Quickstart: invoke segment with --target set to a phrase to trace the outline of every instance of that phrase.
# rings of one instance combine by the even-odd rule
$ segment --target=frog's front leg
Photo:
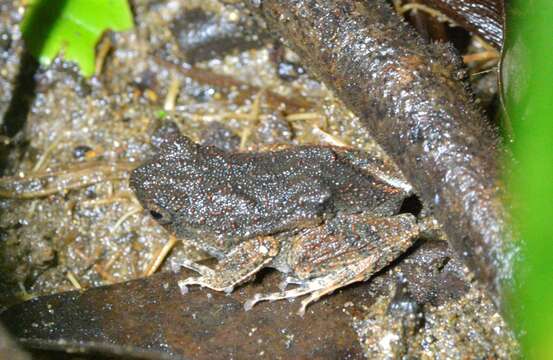
[[[235,286],[246,281],[252,276],[269,263],[279,253],[279,246],[278,242],[275,238],[268,236],[247,240],[241,243],[228,252],[225,256],[213,269],[193,262],[184,261],[181,265],[199,273],[202,276],[196,277],[190,277],[180,281],[178,283],[183,293],[187,291],[187,285],[200,285],[218,291],[232,292]]]

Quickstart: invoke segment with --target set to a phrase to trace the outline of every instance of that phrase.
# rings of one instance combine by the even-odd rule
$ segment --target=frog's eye
[[[149,212],[153,219],[154,219],[161,224],[167,224],[173,221],[170,213],[162,209],[156,209],[154,210],[150,210]]]
[[[150,214],[155,220],[161,220],[163,217],[164,216],[160,213],[156,211],[152,210],[151,209]]]

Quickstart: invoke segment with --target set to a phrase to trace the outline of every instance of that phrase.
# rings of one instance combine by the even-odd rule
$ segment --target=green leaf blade
[[[132,15],[127,0],[38,0],[29,5],[22,23],[23,36],[29,50],[42,64],[49,65],[59,52],[63,50],[64,58],[69,61],[75,61],[79,66],[83,75],[88,77],[93,75],[95,67],[95,47],[103,34],[106,30],[123,31],[131,29],[133,25]]]

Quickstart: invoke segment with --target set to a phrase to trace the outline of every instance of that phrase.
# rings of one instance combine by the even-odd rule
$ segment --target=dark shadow
[[[10,102],[2,120],[2,125],[0,129],[0,134],[12,139],[24,128],[31,106],[36,94],[36,82],[35,75],[39,67],[39,63],[31,54],[29,49],[33,49],[33,53],[37,54],[41,52],[50,33],[52,26],[63,10],[68,0],[59,0],[55,1],[41,0],[36,3],[30,15],[28,25],[24,32],[24,37],[26,41],[25,48],[22,54],[17,75],[14,81],[14,87],[12,93]],[[0,175],[3,174],[10,149],[13,145],[10,146],[0,145],[6,148],[0,149]]]
[[[419,216],[423,208],[423,205],[417,195],[411,195],[404,200],[400,208],[399,213],[409,213],[417,217]]]

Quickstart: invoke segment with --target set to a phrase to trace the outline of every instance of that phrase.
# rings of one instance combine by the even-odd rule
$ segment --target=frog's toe
[[[198,278],[190,277],[192,278],[186,278],[188,279],[178,281],[178,286],[182,295],[184,295],[188,293],[189,291],[189,285],[194,285],[199,284]]]
[[[179,281],[178,284],[181,290],[181,293],[186,294],[188,291],[188,285],[197,285],[211,289],[217,291],[222,291],[228,293],[233,292],[234,286],[223,279],[217,277],[201,276],[199,277],[190,277]]]
[[[255,294],[253,298],[249,299],[244,303],[244,307],[245,311],[248,311],[252,309],[254,305],[260,301],[261,301],[261,294]]]
[[[253,298],[247,300],[244,306],[246,310],[250,310],[253,306],[259,302],[264,301],[272,301],[284,299],[291,299],[308,294],[314,290],[312,288],[299,286],[295,288],[267,294],[255,294]]]
[[[180,280],[178,283],[179,290],[180,288],[181,295],[186,295],[189,291],[188,285],[187,284],[183,284]]]
[[[273,301],[283,299],[291,299],[301,295],[295,294],[291,296],[290,291],[282,291],[278,292],[266,294],[256,293],[252,298],[247,300],[244,304],[244,309],[247,311],[251,310],[257,303],[264,301]]]
[[[307,281],[296,278],[292,276],[286,276],[279,284],[278,286],[281,291],[285,291],[289,284],[290,285],[291,284],[303,286],[304,285],[308,282]]]
[[[305,314],[307,306],[314,302],[318,300],[324,295],[328,294],[334,291],[334,289],[339,287],[340,286],[333,288],[331,289],[333,290],[327,289],[323,289],[316,291],[312,292],[309,296],[301,301],[301,305],[298,311],[298,316],[299,314],[302,318]]]
[[[199,264],[193,261],[186,259],[179,259],[179,260],[171,264],[171,266],[174,272],[178,272],[183,267],[194,271],[198,273],[203,276],[212,276],[214,275],[214,271],[210,268],[204,265]]]
[[[302,301],[298,314],[303,316],[308,305],[316,301],[325,295],[333,292],[338,289],[354,282],[362,281],[374,272],[374,258],[368,257],[361,261],[344,267],[338,271],[327,275],[306,280],[302,280],[291,277],[284,280],[285,284],[291,283],[300,284],[296,287],[291,289],[268,294],[257,294],[251,299],[246,302],[245,308],[250,309],[257,303],[263,301],[271,301],[285,299],[291,299],[306,295],[310,295]]]
[[[199,277],[189,277],[187,278],[178,282],[179,286],[197,285],[201,282]]]
[[[301,303],[301,305],[297,313],[299,316],[303,318],[305,314],[307,306],[308,306],[310,302],[306,302],[304,299]]]

